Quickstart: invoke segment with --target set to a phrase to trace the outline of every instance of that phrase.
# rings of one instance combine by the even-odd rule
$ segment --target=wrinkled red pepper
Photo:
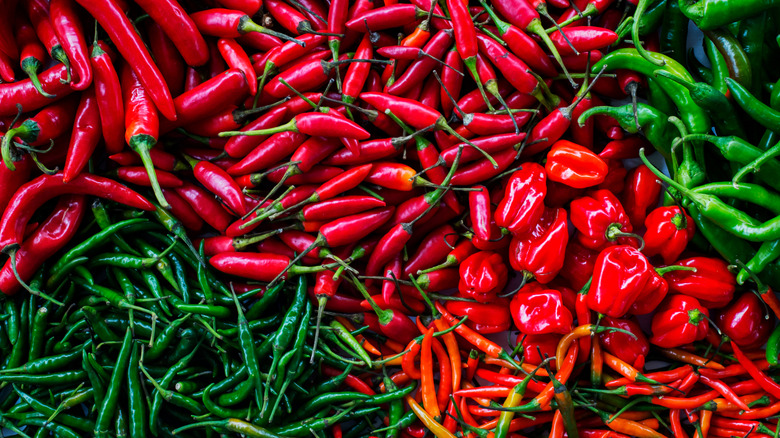
[[[538,289],[531,285],[527,285],[514,296],[510,304],[510,311],[516,326],[521,333],[534,335],[554,333],[566,334],[571,330],[573,323],[573,316],[563,303],[563,298],[559,291],[551,289]],[[528,287],[531,291],[525,291]]]
[[[489,251],[480,251],[470,256],[461,264],[459,269],[460,279],[458,285],[458,290],[463,296],[474,299],[481,303],[486,303],[491,302],[495,299],[497,294],[503,290],[508,280],[508,271],[503,259],[500,254]]]
[[[531,228],[541,217],[544,207],[543,202],[547,191],[545,170],[541,165],[531,162],[522,164],[522,168],[511,175],[505,189],[505,194],[494,214],[496,224],[500,227],[506,228],[513,233],[521,233]]]
[[[660,255],[666,264],[672,263],[678,259],[695,233],[695,225],[691,217],[683,210],[675,206],[655,208],[644,220],[646,231],[643,237],[645,242],[644,252],[649,256]]]
[[[735,276],[728,269],[728,264],[722,259],[706,257],[693,257],[675,263],[675,265],[695,268],[695,271],[676,271],[668,273],[665,277],[668,283],[671,292],[692,296],[696,298],[708,309],[723,307],[732,299],[736,286]]]
[[[649,340],[653,344],[663,348],[674,348],[693,343],[706,337],[708,329],[708,310],[702,306],[696,298],[684,295],[672,295],[662,303],[653,317],[652,324],[653,337]]]
[[[538,282],[545,284],[553,280],[564,265],[564,255],[569,239],[566,210],[561,208],[548,208],[537,223],[527,232],[516,235],[510,243],[509,258],[511,266],[517,271],[522,271],[534,276]]]
[[[652,267],[644,255],[635,248],[625,245],[610,247],[602,251],[596,260],[592,283],[587,295],[587,305],[592,310],[612,317],[619,318],[626,314],[637,299],[647,287],[652,277]]]

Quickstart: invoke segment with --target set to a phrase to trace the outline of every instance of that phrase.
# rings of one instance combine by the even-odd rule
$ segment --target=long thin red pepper
[[[63,170],[63,181],[67,183],[77,175],[84,167],[91,157],[98,144],[101,137],[101,131],[100,116],[97,99],[94,90],[90,89],[83,93],[76,114],[65,166]]]
[[[100,124],[107,151],[111,153],[120,153],[124,147],[124,104],[122,98],[122,93],[118,75],[104,42],[98,41],[93,45],[90,59],[94,75],[95,93],[100,115]]]
[[[163,30],[173,42],[188,65],[193,66],[202,66],[208,61],[209,55],[208,48],[205,40],[186,11],[180,6],[178,0],[137,0],[136,2]]]
[[[71,87],[76,90],[85,90],[92,82],[92,74],[91,67],[88,56],[86,40],[84,39],[85,33],[77,13],[74,0],[52,0],[50,4],[51,24],[71,63],[77,82],[71,83]]]

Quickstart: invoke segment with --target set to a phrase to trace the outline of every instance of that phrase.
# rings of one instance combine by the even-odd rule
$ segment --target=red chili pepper
[[[718,312],[713,319],[724,335],[728,336],[731,340],[746,350],[751,350],[759,347],[765,343],[773,326],[774,321],[768,318],[763,304],[755,294],[747,292],[741,295],[726,307]],[[706,270],[700,273],[706,275]]]
[[[181,55],[189,66],[200,66],[208,62],[209,52],[205,41],[193,21],[176,0],[139,0],[138,3],[154,22],[158,24],[175,45]]]
[[[214,197],[205,190],[186,181],[183,186],[175,188],[176,193],[186,200],[190,205],[204,221],[220,232],[224,232],[230,224],[233,218],[221,205]]]
[[[589,149],[566,140],[558,140],[548,153],[545,168],[549,179],[577,188],[585,188],[597,185],[604,181],[608,172],[608,167],[606,163]]]
[[[564,265],[566,250],[569,239],[566,210],[559,208],[546,208],[540,219],[528,231],[514,236],[510,245],[509,254],[510,263],[515,271],[521,271],[526,275],[532,275],[540,284],[546,284],[553,280]]]
[[[223,170],[214,164],[207,161],[198,161],[193,168],[194,177],[208,190],[221,198],[224,203],[237,215],[245,215],[247,208],[242,190],[234,180]]]
[[[65,65],[70,72],[69,61],[67,56],[55,33],[50,19],[49,8],[49,4],[44,0],[32,0],[23,3],[26,9],[27,16],[34,27],[39,40],[45,46],[51,57],[53,59]],[[64,84],[69,84],[71,80],[67,80]]]
[[[267,136],[237,136],[229,138],[224,148],[225,152],[230,156],[236,158],[240,158],[244,157],[260,144],[267,139]],[[269,128],[278,125],[283,119],[287,113],[287,109],[282,107],[278,107],[261,116],[240,129],[244,131]]]
[[[281,132],[275,134],[260,144],[239,162],[227,170],[228,174],[233,175],[240,175],[254,172],[268,168],[283,158],[294,152],[307,139],[306,135],[294,132]]]
[[[504,298],[499,298],[495,302],[487,303],[478,303],[459,301],[447,301],[445,305],[448,311],[457,317],[469,316],[465,323],[471,328],[476,331],[483,334],[487,334],[503,332],[509,329],[512,319],[510,315],[509,300]]]
[[[251,131],[236,131],[225,133],[221,133],[220,136],[244,135],[262,135],[273,134],[287,131],[296,132],[309,135],[317,135],[327,137],[342,137],[355,138],[361,140],[369,139],[370,134],[358,125],[351,121],[331,114],[319,113],[305,113],[297,115],[289,122],[273,128]]]
[[[605,160],[608,167],[608,172],[603,182],[596,187],[596,189],[604,189],[609,191],[616,195],[620,195],[624,192],[625,182],[627,176],[628,170],[625,169],[621,160]]]
[[[93,175],[82,173],[65,185],[61,174],[49,175],[42,175],[22,186],[18,189],[4,211],[0,225],[0,248],[21,243],[25,227],[29,220],[38,208],[54,197],[66,194],[86,194],[103,197],[132,207],[150,211],[154,209],[153,205],[141,196],[123,185],[109,179]]]
[[[319,88],[328,82],[334,69],[341,69],[341,64],[329,64],[324,61],[330,53],[322,47],[298,59],[277,75],[266,83],[262,90],[261,104],[267,103],[270,98],[281,98],[294,95],[292,88],[301,92],[312,91]],[[342,55],[338,60],[345,61],[347,55]],[[281,80],[287,82],[290,87],[284,85]]]
[[[259,25],[251,20],[250,16],[241,11],[215,8],[201,11],[190,14],[190,16],[200,32],[206,35],[222,38],[238,38],[250,33],[258,33],[288,41],[293,41],[293,38],[281,33],[271,30]],[[270,48],[267,47],[260,50],[267,50]],[[248,42],[246,39],[241,42]]]
[[[550,37],[556,48],[561,55],[575,55],[574,49],[580,52],[586,52],[605,48],[617,41],[618,36],[614,31],[600,27],[590,26],[566,26],[565,32],[568,43],[560,33],[555,33]]]
[[[98,41],[93,45],[90,59],[94,77],[95,92],[100,116],[100,124],[107,151],[114,154],[121,152],[124,147],[124,106],[119,78],[104,42]]]
[[[135,31],[133,25],[120,7],[116,0],[110,0],[95,2],[88,0],[75,0],[89,12],[106,31],[113,42],[117,45],[117,49],[130,66],[162,115],[169,120],[176,120],[176,113],[172,97],[159,70],[152,59],[139,35]]]
[[[492,9],[485,9],[490,14],[496,27],[486,26],[486,29],[496,35],[500,36],[514,55],[520,58],[530,66],[532,70],[545,77],[556,75],[556,69],[544,51],[535,40],[517,27],[500,19],[492,13]]]
[[[497,225],[507,229],[511,232],[517,234],[527,231],[540,219],[544,211],[544,198],[546,194],[546,175],[543,167],[535,163],[530,162],[523,164],[521,169],[514,172],[510,177],[506,187],[504,197],[498,206],[494,215]]]
[[[508,51],[496,41],[485,35],[479,34],[478,39],[480,52],[486,56],[496,68],[500,70],[517,91],[529,94],[534,92],[538,89],[539,85],[538,81],[529,72],[529,68],[526,64],[513,54]]]
[[[445,270],[436,271],[420,275],[416,280],[418,286],[425,292],[439,292],[457,287],[459,282],[458,269],[443,269]],[[408,295],[418,299],[423,299],[416,287],[401,284],[401,291],[404,295]]]
[[[182,224],[186,229],[195,232],[197,232],[201,230],[203,226],[203,220],[190,205],[186,200],[179,195],[175,190],[163,189],[163,193],[171,208],[171,212]]]
[[[621,317],[627,313],[635,301],[643,292],[652,276],[651,266],[643,254],[634,248],[625,245],[607,247],[601,252],[596,260],[592,283],[587,295],[588,299],[587,304],[591,310],[616,318]]]
[[[181,94],[184,88],[188,67],[175,45],[158,24],[151,21],[147,23],[147,35],[152,56],[157,60],[158,67],[170,90],[173,95]]]
[[[346,22],[346,27],[349,29],[362,32],[366,31],[373,32],[403,26],[412,23],[418,19],[427,16],[427,11],[419,8],[411,4],[398,4],[394,5],[377,8],[368,11]]]
[[[50,257],[69,243],[78,230],[86,209],[86,203],[84,195],[71,195],[60,198],[52,213],[33,231],[32,235],[25,239],[21,246],[12,256],[15,260],[7,260],[0,272],[0,291],[6,295],[14,295],[22,286],[16,276],[25,282],[30,280],[41,265]]]
[[[571,220],[578,233],[579,242],[586,247],[598,250],[623,241],[622,234],[631,232],[633,228],[618,199],[610,192],[606,190],[598,190],[571,202]]]
[[[488,251],[480,251],[468,257],[459,267],[460,278],[458,289],[463,296],[474,299],[481,303],[488,303],[494,301],[497,294],[503,290],[508,280],[506,266],[500,254]]]
[[[67,183],[80,173],[91,157],[101,137],[101,131],[100,116],[97,99],[93,89],[84,92],[81,97],[81,100],[77,109],[72,132],[65,166],[63,172],[63,181]]]
[[[414,87],[419,86],[419,82],[425,79],[439,64],[439,59],[443,58],[452,43],[452,30],[441,30],[432,37],[422,49],[418,49],[408,48],[418,53],[412,63],[396,81],[387,88],[387,93],[395,95],[402,95],[408,92]],[[425,56],[419,55],[421,53],[427,54]]]
[[[608,330],[598,334],[599,342],[603,348],[620,359],[630,364],[635,364],[637,361],[642,360],[649,354],[650,349],[650,345],[640,326],[635,319],[620,319],[609,317],[605,317],[601,319],[601,323],[604,327],[617,328],[632,333],[634,337],[623,332]]]
[[[51,24],[70,61],[77,80],[75,83],[71,83],[71,87],[76,90],[85,90],[92,82],[92,73],[87,51],[87,45],[84,38],[85,33],[77,13],[74,0],[52,0],[49,7]]]
[[[398,143],[395,139],[391,138],[384,139],[370,140],[358,143],[359,153],[356,154],[346,148],[341,149],[333,153],[322,161],[323,164],[337,166],[366,164],[380,160],[390,158],[399,154],[403,145]]]
[[[659,207],[652,211],[645,220],[646,231],[644,235],[645,247],[644,251],[648,256],[661,255],[667,265],[678,259],[695,233],[695,226],[691,217],[683,210],[678,207]]]
[[[17,12],[15,19],[15,31],[16,43],[20,50],[20,66],[23,72],[31,79],[38,89],[40,94],[47,95],[40,87],[37,74],[47,60],[47,54],[43,44],[39,41],[35,30],[24,14]],[[14,82],[13,71],[7,72],[4,69],[0,74],[5,82]]]
[[[653,335],[650,342],[663,348],[674,348],[689,344],[704,339],[707,333],[709,312],[695,298],[683,295],[672,295],[663,302],[654,314],[652,322],[652,331]]]
[[[647,140],[643,137],[639,136],[633,136],[618,140],[614,140],[608,143],[598,155],[603,159],[610,159],[619,160],[624,159],[637,158],[640,149],[644,147],[647,148],[648,144]]]
[[[128,166],[116,169],[116,176],[123,181],[142,186],[150,187],[151,183],[148,172],[144,167],[136,166]],[[173,174],[159,169],[154,170],[156,180],[161,187],[168,188],[182,187],[183,181]]]
[[[697,298],[707,309],[723,307],[731,300],[734,294],[736,285],[735,276],[728,269],[727,263],[721,259],[705,257],[692,257],[678,262],[673,265],[695,268],[695,271],[676,271],[666,274],[665,278],[668,283],[671,292],[687,295]]]
[[[563,304],[561,293],[556,290],[538,288],[527,285],[514,296],[510,304],[510,311],[516,326],[520,332],[524,334],[537,335],[553,333],[567,334],[571,331],[573,324],[573,318],[570,311]],[[527,287],[531,291],[524,291]]]
[[[257,86],[256,75],[250,59],[242,47],[233,39],[229,39],[221,38],[217,44],[220,53],[229,67],[241,70],[244,74],[248,83],[250,94],[254,96],[257,92],[258,84]]]
[[[555,356],[556,349],[562,335],[555,333],[549,334],[535,335],[519,334],[518,338],[522,346],[523,357],[525,362],[531,365],[538,365],[546,358]],[[553,368],[557,368],[555,360],[549,362]]]
[[[506,150],[507,149],[521,144],[525,137],[525,133],[516,134],[512,133],[501,134],[477,138],[470,140],[476,146],[488,153],[493,153]],[[466,143],[460,143],[445,149],[441,153],[441,157],[446,165],[450,166],[452,165],[460,147],[462,146],[462,150],[460,163],[465,163],[477,160],[482,158],[482,154],[478,151]]]
[[[627,180],[628,182],[623,196],[626,212],[633,226],[640,228],[645,222],[647,211],[657,205],[661,187],[657,182],[657,178],[646,165],[643,164],[631,170]]]

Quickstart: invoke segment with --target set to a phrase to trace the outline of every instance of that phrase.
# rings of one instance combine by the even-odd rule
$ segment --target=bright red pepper
[[[566,210],[561,208],[547,208],[537,223],[533,225],[531,229],[524,233],[515,235],[510,244],[509,256],[510,263],[515,271],[522,271],[532,275],[540,283],[545,284],[553,280],[564,265],[564,256],[569,239]]]
[[[480,251],[470,256],[460,265],[459,269],[460,279],[458,285],[458,290],[463,296],[474,299],[482,303],[487,303],[493,301],[498,293],[502,292],[508,280],[508,271],[503,259],[500,254],[489,251]]]
[[[208,61],[209,54],[206,42],[190,17],[179,4],[177,0],[138,0],[137,3],[148,13],[152,20],[159,24],[165,33],[173,42],[188,65],[193,66],[202,66]]]
[[[636,228],[640,228],[644,223],[646,216],[648,210],[655,207],[658,203],[661,187],[657,182],[657,178],[647,166],[643,164],[630,171],[627,181],[627,185],[623,195],[624,204],[626,212],[631,223]]]
[[[665,300],[657,310],[652,319],[652,330],[653,336],[650,340],[651,343],[663,348],[674,348],[689,344],[705,338],[708,330],[708,321],[709,311],[694,298],[684,295],[672,295]]]
[[[597,190],[586,196],[577,199],[571,202],[571,221],[578,232],[578,239],[583,246],[593,249],[599,250],[611,245],[622,243],[622,234],[631,232],[633,228],[618,199],[610,192],[606,190]]]
[[[458,317],[469,316],[465,324],[474,330],[483,334],[498,333],[508,330],[511,324],[511,320],[509,308],[509,300],[505,298],[500,298],[495,301],[490,303],[478,303],[459,301],[447,301],[445,306],[450,313]]]
[[[675,206],[655,208],[646,218],[645,223],[646,231],[643,237],[645,242],[644,252],[649,256],[661,255],[666,264],[672,263],[678,259],[695,233],[695,225],[691,217],[683,210]]]
[[[536,335],[554,333],[567,334],[572,330],[573,318],[568,308],[564,305],[561,293],[557,290],[540,288],[530,285],[525,285],[513,298],[510,304],[510,312],[517,328],[522,334]]]
[[[596,260],[592,282],[587,295],[587,302],[589,309],[612,317],[619,318],[626,314],[637,299],[647,287],[652,275],[652,267],[643,254],[633,247],[625,245],[610,246],[603,250]]]
[[[671,292],[687,295],[697,298],[706,308],[711,309],[725,306],[733,297],[736,286],[735,275],[728,270],[728,264],[721,259],[706,257],[694,257],[679,261],[675,265],[695,268],[695,271],[677,271],[669,272],[665,277]]]
[[[555,356],[557,346],[562,336],[557,333],[541,334],[543,335],[521,334],[517,336],[521,338],[523,357],[525,362],[534,365],[538,365],[546,358]],[[554,359],[550,364],[553,368],[557,367]]]
[[[721,330],[723,334],[727,336],[740,347],[745,350],[750,350],[761,347],[766,341],[774,325],[773,319],[766,317],[765,306],[755,294],[750,292],[744,292],[735,300],[715,315],[714,320],[716,324]]]
[[[93,88],[83,93],[77,110],[69,146],[68,154],[63,172],[63,181],[68,182],[78,174],[88,162],[97,146],[101,136],[100,115],[97,101]]]
[[[511,175],[505,189],[505,195],[494,213],[495,221],[498,226],[506,228],[513,233],[521,233],[530,229],[539,219],[544,211],[544,198],[546,194],[546,176],[544,168],[540,165],[532,162],[522,164],[521,169]]]
[[[652,275],[646,287],[632,305],[629,313],[636,315],[642,315],[647,314],[655,310],[668,293],[669,286],[662,276],[658,274],[655,270],[650,271]]]
[[[575,188],[585,188],[597,185],[604,181],[608,171],[608,165],[592,151],[584,147],[566,140],[558,140],[548,153],[545,168],[548,178]]]
[[[608,330],[598,334],[600,345],[608,352],[614,355],[620,359],[630,364],[635,364],[639,360],[643,362],[645,357],[649,354],[650,349],[650,345],[646,337],[635,318],[627,319],[620,319],[608,317],[601,318],[601,325],[624,330],[633,334],[634,336],[629,335],[623,332]]]

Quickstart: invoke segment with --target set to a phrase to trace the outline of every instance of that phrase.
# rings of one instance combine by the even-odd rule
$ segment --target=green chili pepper
[[[95,437],[108,437],[110,433],[110,424],[115,414],[120,393],[121,384],[125,377],[132,348],[133,343],[131,330],[127,328],[121,348],[115,364],[103,403],[99,408],[95,428]]]
[[[678,2],[673,0],[666,1],[666,7],[661,25],[660,38],[660,51],[667,54],[681,64],[685,63],[686,46],[688,25],[688,19],[682,13]]]
[[[749,0],[737,2],[726,0],[684,0],[680,2],[680,7],[683,13],[690,19],[702,30],[708,30],[717,28],[758,14],[776,6],[776,2],[772,0],[767,1]]]
[[[780,132],[780,112],[773,109],[762,102],[757,98],[751,94],[749,90],[741,84],[731,78],[727,78],[726,83],[734,99],[741,108],[754,120],[766,128],[776,132]]]
[[[160,388],[166,389],[171,383],[175,377],[182,369],[186,368],[190,361],[195,355],[198,350],[199,344],[198,343],[188,354],[177,361],[166,372],[158,384]],[[156,436],[159,429],[158,422],[163,403],[163,395],[159,391],[154,394],[150,410],[149,411],[149,430]],[[142,372],[146,372],[142,365],[141,368]]]
[[[91,340],[87,342],[71,352],[59,355],[41,358],[29,362],[19,367],[0,370],[0,374],[13,373],[18,373],[39,374],[61,369],[75,361],[82,356],[82,350],[91,345]]]
[[[668,160],[671,155],[671,146],[676,135],[674,126],[669,123],[667,115],[661,113],[651,106],[639,102],[637,106],[636,121],[634,115],[634,109],[632,104],[628,104],[620,107],[612,107],[604,106],[591,108],[582,113],[577,121],[582,127],[585,121],[591,116],[599,114],[606,114],[618,121],[622,128],[631,133],[637,133],[636,122],[641,128],[643,133],[653,146],[657,150]]]
[[[767,362],[772,366],[778,366],[779,362],[780,350],[780,326],[777,326],[772,332],[769,338],[768,337],[766,352],[765,350]]]
[[[72,429],[63,425],[60,425],[55,423],[49,422],[42,418],[29,418],[29,417],[22,420],[19,424],[21,426],[30,425],[44,428],[52,432],[55,436],[63,438],[80,438],[81,436]]]
[[[64,414],[60,414],[57,418],[59,423],[62,423],[62,425],[88,433],[94,430],[94,424],[91,420]],[[52,416],[56,413],[55,409],[36,399],[21,390],[14,384],[13,387],[16,392],[21,398],[26,403],[34,410],[44,415]]]

